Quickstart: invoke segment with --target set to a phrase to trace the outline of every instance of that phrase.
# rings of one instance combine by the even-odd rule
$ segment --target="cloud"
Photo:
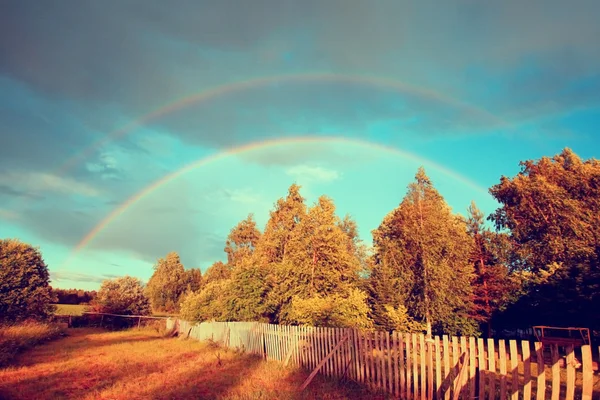
[[[4,192],[15,195],[21,194],[21,197],[40,198],[44,196],[37,192],[52,192],[69,195],[78,195],[88,197],[98,197],[101,193],[99,189],[87,183],[78,181],[68,177],[64,177],[42,172],[25,172],[18,171],[14,172],[6,172],[0,175],[0,186],[5,188]]]
[[[324,168],[319,166],[301,165],[297,165],[286,170],[286,173],[299,181],[304,181],[321,182],[325,183],[327,182],[331,182],[338,179],[341,175],[337,171],[329,169]]]
[[[110,279],[114,279],[119,277],[118,275],[106,274],[95,275],[87,274],[75,271],[63,270],[65,271],[50,271],[50,275],[51,281],[55,281],[59,282],[63,281],[84,282],[97,283],[101,283],[105,280]]]

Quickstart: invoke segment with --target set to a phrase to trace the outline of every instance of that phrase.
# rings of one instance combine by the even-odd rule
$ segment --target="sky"
[[[487,215],[499,206],[487,191],[503,177],[517,174],[520,161],[555,155],[568,146],[583,158],[598,158],[600,111],[599,1],[515,0],[481,2],[464,0],[406,2],[401,0],[256,0],[252,1],[70,0],[51,1],[4,0],[0,7],[0,238],[17,238],[40,248],[55,287],[97,289],[102,280],[128,274],[147,281],[156,260],[171,251],[178,251],[186,268],[208,268],[214,261],[225,260],[224,245],[228,231],[251,212],[262,230],[274,203],[295,182],[310,205],[323,193],[334,199],[339,216],[350,214],[358,223],[361,238],[368,244],[383,217],[400,203],[419,166],[424,166],[434,184],[455,212],[464,214],[473,199]]]

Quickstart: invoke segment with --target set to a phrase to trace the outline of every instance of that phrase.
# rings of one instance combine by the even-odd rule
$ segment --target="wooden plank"
[[[449,340],[447,335],[443,335],[443,347],[444,369],[444,380],[448,382],[451,378],[450,357],[450,353]],[[445,385],[445,392],[444,396],[445,400],[450,400],[451,391],[449,385]]]
[[[536,391],[536,400],[544,400],[545,398],[546,387],[545,370],[545,366],[543,352],[543,345],[539,341],[534,343],[536,354],[537,368]]]
[[[434,398],[438,399],[442,399],[442,391],[441,393],[442,385],[442,373],[441,350],[441,345],[439,336],[434,336],[435,358],[435,369],[436,375],[435,382],[436,380],[435,391],[435,396]]]
[[[329,352],[311,373],[307,378],[303,384],[301,385],[300,390],[303,391],[306,387],[308,385],[323,366],[332,356],[343,344],[345,341],[349,339],[347,335]]]
[[[560,392],[560,371],[558,345],[551,345],[552,369],[552,389],[551,400],[559,400]]]
[[[357,329],[352,329],[352,357],[354,361],[354,372],[353,377],[357,382],[361,382],[360,375],[360,361],[358,355],[358,338]]]
[[[379,386],[385,393],[386,383],[386,375],[385,370],[384,355],[383,340],[384,332],[379,332],[379,335],[376,336],[376,340],[378,360],[379,373],[378,378]]]
[[[465,354],[466,360],[464,362],[468,364],[470,360],[468,353],[467,343],[467,339],[465,336],[461,336],[460,339],[460,354]],[[461,382],[460,383],[462,389],[464,389],[468,383],[468,368],[467,370],[467,374],[463,377]]]
[[[477,353],[476,348],[476,340],[474,337],[470,337],[469,340],[468,352],[469,356],[469,394],[471,399],[475,399],[476,385],[476,357]]]
[[[364,349],[362,337],[362,332],[357,329],[356,328],[355,332],[357,340],[356,352],[357,356],[358,366],[358,379],[361,383],[365,384],[365,367],[366,369],[364,355],[365,354]]]
[[[496,372],[495,349],[495,344],[493,338],[488,338],[488,354],[489,388],[489,399],[496,399],[496,381],[497,377]]]
[[[416,334],[412,334],[411,337],[412,350],[411,348],[412,355],[412,359],[413,371],[412,370],[413,378],[413,397],[415,400],[419,397],[418,366],[418,339]]]
[[[401,396],[406,393],[406,382],[405,353],[406,348],[404,339],[404,335],[401,333],[397,333],[398,343],[399,372],[400,378],[400,386],[399,391]]]
[[[365,331],[363,336],[365,348],[366,373],[366,382],[368,387],[373,388],[374,379],[373,374],[372,357],[371,338],[373,333],[369,331]]]
[[[327,327],[324,328],[325,344],[325,351],[324,356],[325,356],[331,352],[333,339],[332,336],[332,332],[331,328]],[[331,357],[327,360],[326,367],[328,372],[328,376],[332,377],[334,376],[334,372],[333,357]]]
[[[566,347],[566,361],[567,377],[566,396],[566,400],[574,400],[575,388],[575,370],[574,361],[575,363],[574,346],[570,345]]]
[[[479,399],[485,399],[485,374],[486,366],[485,347],[483,338],[478,338],[477,342],[478,364],[479,374],[476,393]]]
[[[426,389],[427,385],[426,378],[426,354],[425,339],[424,334],[419,334],[419,341],[420,375],[421,380],[420,386],[420,390],[421,400],[427,400],[427,394]]]
[[[386,356],[388,364],[387,370],[388,374],[387,373],[388,379],[388,391],[390,394],[394,393],[394,374],[392,366],[392,362],[393,356],[392,351],[392,347],[390,347],[390,333],[386,331],[385,335],[386,343]],[[392,343],[393,346],[393,340]]]
[[[460,357],[458,363],[460,366],[458,375],[455,381],[453,393],[453,400],[458,400],[464,386],[464,382],[467,376],[468,372],[468,360],[466,352],[463,352]]]
[[[521,342],[523,361],[524,377],[523,396],[523,400],[531,400],[532,387],[531,376],[531,363],[530,346],[529,341],[524,340]]]
[[[457,374],[453,371],[456,371],[458,367],[460,353],[459,348],[459,342],[457,337],[453,336],[451,340],[452,348],[452,361],[451,378],[453,382],[457,379]],[[452,385],[451,384],[452,391],[454,390],[454,386]]]
[[[592,353],[590,345],[584,345],[581,347],[582,359],[582,373],[583,377],[582,388],[582,400],[592,400],[593,390],[593,374]]]
[[[501,339],[498,342],[498,348],[500,376],[500,399],[506,399],[507,381],[507,357],[505,340]]]
[[[411,335],[407,333],[405,336],[406,361],[406,399],[412,399],[412,346]]]
[[[518,360],[518,353],[517,344],[516,340],[510,340],[509,344],[510,352],[510,359],[511,377],[512,375],[511,383],[510,396],[511,400],[519,400],[519,383]]]
[[[392,334],[393,346],[392,344],[394,357],[393,361],[394,371],[394,396],[399,397],[401,392],[400,383],[400,370],[399,372],[400,365],[399,360],[401,356],[399,353],[400,349],[399,344],[398,332],[394,330]]]
[[[435,395],[434,390],[434,346],[433,348],[434,339],[430,337],[426,339],[426,348],[427,352],[426,354],[427,376],[427,399],[433,399]]]

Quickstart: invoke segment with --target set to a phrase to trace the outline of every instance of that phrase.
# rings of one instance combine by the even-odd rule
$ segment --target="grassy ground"
[[[68,330],[70,336],[32,349],[18,358],[12,367],[0,369],[0,399],[176,399],[199,398],[208,399],[371,399],[384,397],[366,393],[350,383],[344,385],[316,376],[304,393],[299,393],[298,388],[308,376],[308,372],[282,367],[280,363],[262,361],[258,358],[229,351],[192,340],[165,338],[161,332],[151,328],[118,332],[108,332],[97,329],[84,328]]]
[[[17,325],[9,326],[0,326],[0,367],[7,365],[19,352],[39,344],[57,337],[62,333],[62,329],[56,325],[36,322],[28,322]]]
[[[57,315],[81,315],[84,313],[83,312],[87,311],[88,307],[87,305],[71,304],[55,304],[57,308],[56,312],[54,313]]]

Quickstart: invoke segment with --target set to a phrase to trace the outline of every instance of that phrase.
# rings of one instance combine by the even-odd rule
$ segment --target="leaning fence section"
[[[167,328],[176,330],[182,335],[199,340],[213,340],[224,346],[255,354],[265,359],[292,365],[331,377],[350,379],[365,385],[374,390],[384,392],[399,398],[415,400],[438,399],[483,399],[566,400],[600,398],[600,385],[594,372],[597,368],[590,344],[579,348],[551,346],[544,347],[540,342],[440,336],[428,338],[421,334],[371,331],[337,328],[274,325],[254,322],[215,322],[195,324],[169,318]]]

